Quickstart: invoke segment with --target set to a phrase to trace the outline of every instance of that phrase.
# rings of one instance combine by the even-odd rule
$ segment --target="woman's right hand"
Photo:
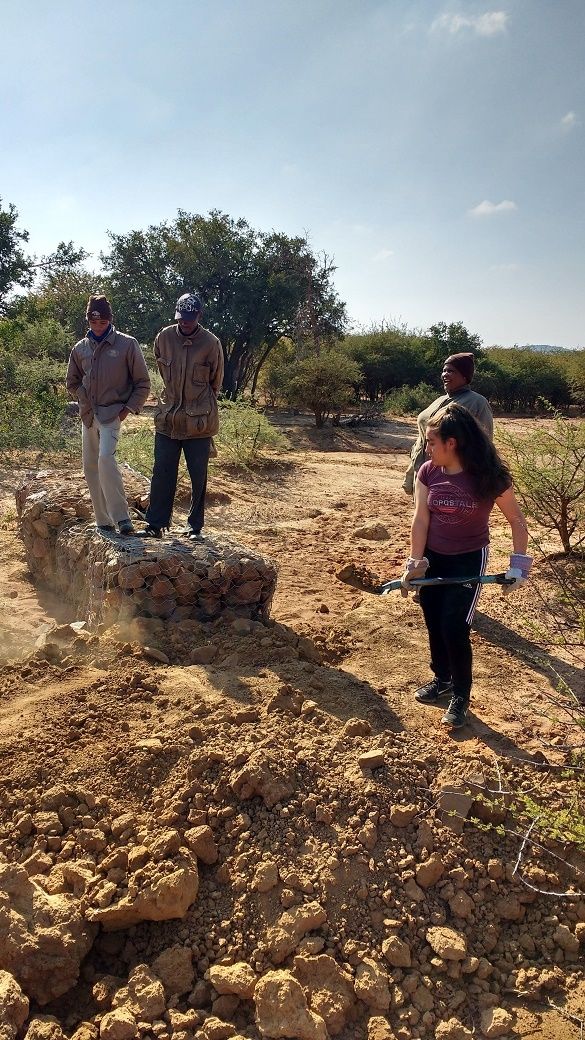
[[[409,557],[406,563],[405,570],[401,577],[401,595],[406,598],[410,591],[416,592],[416,586],[413,586],[409,583],[414,579],[424,577],[429,566],[429,561],[425,556],[419,560]]]

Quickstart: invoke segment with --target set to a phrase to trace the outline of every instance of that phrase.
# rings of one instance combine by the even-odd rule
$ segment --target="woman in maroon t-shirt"
[[[484,574],[487,565],[489,540],[489,517],[495,502],[509,522],[512,534],[513,551],[507,576],[516,580],[505,591],[523,584],[530,571],[532,560],[526,553],[528,538],[526,522],[514,495],[509,470],[473,416],[461,405],[451,403],[429,420],[426,433],[429,460],[419,469],[415,489],[415,510],[412,523],[410,556],[402,580],[405,593],[411,588],[408,581],[415,577],[459,577]],[[420,600],[428,632],[434,678],[416,692],[415,697],[422,704],[436,704],[441,698],[450,696],[450,703],[442,721],[456,729],[465,724],[472,683],[472,658],[470,626],[482,586],[477,584],[420,587]]]

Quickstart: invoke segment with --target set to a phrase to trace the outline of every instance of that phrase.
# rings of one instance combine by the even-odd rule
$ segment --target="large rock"
[[[0,970],[0,1040],[12,1040],[26,1020],[29,1012],[29,1000],[23,993],[15,978],[8,972]]]
[[[266,940],[267,952],[274,964],[280,964],[296,949],[302,937],[308,932],[321,926],[327,919],[327,914],[318,902],[312,902],[297,907],[283,914],[276,925],[268,929]]]
[[[503,1037],[509,1034],[513,1024],[513,1016],[505,1009],[501,1007],[493,1007],[484,1010],[481,1014],[480,1025],[481,1031],[484,1036],[488,1038],[494,1038]]]
[[[137,1024],[136,1019],[132,1013],[128,1008],[121,1007],[105,1014],[101,1021],[99,1035],[101,1040],[133,1040],[137,1033]]]
[[[326,954],[314,956],[296,956],[294,960],[294,971],[304,991],[308,996],[311,1009],[324,1020],[329,1034],[334,1036],[341,1032],[347,1021],[350,1012],[355,1003],[352,977],[338,965],[334,958]]]
[[[289,971],[275,970],[265,974],[256,985],[254,996],[256,1007],[256,1022],[261,1035],[268,1038],[293,1038],[293,1040],[327,1040],[327,1032],[324,1020],[308,1008],[306,998],[301,985]]]
[[[427,941],[438,956],[445,960],[452,961],[463,961],[467,953],[467,944],[465,935],[451,928],[443,926],[438,926],[427,929],[426,936]]]
[[[91,948],[97,928],[83,919],[77,899],[68,894],[49,895],[29,878],[25,868],[12,864],[0,864],[0,967],[12,973],[28,997],[43,1005],[67,992],[78,980],[80,963]]]
[[[139,964],[131,972],[126,986],[116,992],[114,999],[114,1009],[123,1008],[127,1010],[139,1020],[151,1022],[160,1018],[165,1011],[166,1003],[164,988],[162,982],[152,970],[146,964]]]
[[[25,1040],[67,1040],[67,1039],[58,1020],[53,1016],[47,1016],[39,1015],[31,1019],[25,1036]]]
[[[458,1019],[452,1016],[450,1019],[439,1023],[435,1032],[435,1040],[473,1040],[473,1033]]]
[[[162,862],[148,862],[136,875],[130,875],[128,889],[122,889],[122,896],[108,906],[103,907],[91,905],[91,891],[85,898],[85,914],[88,920],[100,924],[108,931],[122,929],[143,921],[158,921],[183,918],[197,896],[199,884],[196,858],[184,849],[170,860]]]
[[[152,965],[153,970],[161,981],[167,994],[180,996],[191,991],[194,980],[194,972],[192,962],[192,952],[190,948],[179,945],[175,945],[164,950],[155,960]]]
[[[376,961],[370,958],[365,958],[357,965],[354,987],[356,996],[362,1000],[370,1007],[376,1010],[387,1011],[391,1003],[390,981],[387,974]]]
[[[411,965],[411,951],[409,946],[406,942],[395,935],[391,935],[382,942],[382,951],[386,959],[394,967],[404,967],[409,968]]]
[[[209,979],[219,995],[234,995],[242,999],[252,999],[258,977],[251,967],[245,962],[237,962],[230,965],[212,965],[209,970]]]
[[[294,764],[289,761],[285,753],[279,756],[275,753],[269,754],[263,749],[252,753],[244,766],[237,771],[231,780],[231,786],[238,799],[247,800],[259,795],[268,808],[273,808],[277,803],[290,797],[294,793],[296,786]]]

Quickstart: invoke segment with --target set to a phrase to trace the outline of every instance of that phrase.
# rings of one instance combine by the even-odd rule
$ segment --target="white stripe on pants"
[[[129,518],[129,512],[121,475],[116,458],[116,450],[120,434],[121,422],[119,418],[108,424],[99,423],[95,417],[91,427],[82,426],[82,453],[83,471],[91,496],[97,526],[114,525]]]

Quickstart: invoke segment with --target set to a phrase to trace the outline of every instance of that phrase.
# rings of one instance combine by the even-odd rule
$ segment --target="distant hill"
[[[534,352],[554,354],[564,352],[572,348],[569,348],[547,344],[527,344],[523,345],[515,345],[514,349],[527,349]]]
[[[487,350],[494,348],[499,349],[522,350],[529,350],[536,353],[557,354],[568,352],[573,352],[573,349],[579,350],[584,349],[580,347],[572,348],[548,344],[515,344],[508,347],[498,344],[494,344],[490,347],[486,347]]]

